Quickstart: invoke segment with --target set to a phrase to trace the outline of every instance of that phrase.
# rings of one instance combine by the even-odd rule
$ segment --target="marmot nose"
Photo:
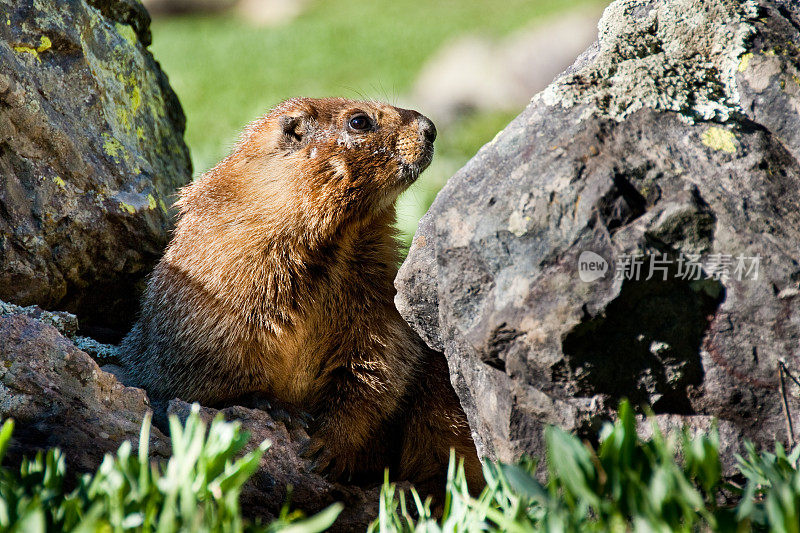
[[[418,119],[418,126],[420,131],[425,138],[428,142],[433,143],[436,138],[437,134],[436,128],[432,121],[427,118],[427,117],[420,115]]]

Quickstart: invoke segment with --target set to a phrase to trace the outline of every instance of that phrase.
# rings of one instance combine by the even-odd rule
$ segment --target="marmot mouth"
[[[400,166],[400,179],[407,185],[409,185],[416,181],[420,174],[430,166],[433,158],[433,147],[431,144],[417,160],[412,163],[401,161]]]

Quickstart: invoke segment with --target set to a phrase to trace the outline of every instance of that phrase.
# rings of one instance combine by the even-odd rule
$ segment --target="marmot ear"
[[[303,116],[297,116],[285,115],[280,118],[280,123],[284,143],[287,148],[295,149],[301,147],[304,143],[304,138],[307,132],[306,123]]]

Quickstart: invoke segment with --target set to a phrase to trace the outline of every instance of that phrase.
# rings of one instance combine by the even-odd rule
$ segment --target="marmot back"
[[[333,99],[290,99],[247,127],[233,152],[210,171],[180,191],[178,223],[171,241],[149,280],[139,320],[121,345],[126,384],[144,387],[154,399],[180,398],[212,405],[257,393],[307,410],[316,417],[308,453],[314,456],[319,469],[335,478],[343,474],[378,477],[387,465],[396,476],[423,485],[443,487],[450,446],[464,459],[470,483],[477,488],[483,481],[467,421],[453,390],[443,355],[427,348],[396,311],[393,301],[399,249],[393,233],[396,199],[431,162],[436,131],[431,121],[418,113],[384,104]]]

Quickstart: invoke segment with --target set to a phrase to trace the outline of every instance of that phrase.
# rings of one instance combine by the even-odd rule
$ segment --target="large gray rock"
[[[17,304],[66,309],[78,315],[84,325],[110,327],[124,332],[135,316],[142,282],[165,246],[172,217],[168,210],[174,190],[192,177],[187,148],[183,141],[184,114],[164,75],[146,47],[150,44],[149,17],[138,0],[72,0],[68,2],[45,2],[38,0],[0,0],[0,298]]]
[[[790,439],[778,384],[778,362],[784,359],[789,370],[800,375],[800,53],[800,6],[787,0],[618,0],[608,7],[600,23],[599,41],[530,104],[528,108],[448,182],[423,220],[396,281],[398,309],[432,347],[446,352],[455,386],[471,422],[480,454],[509,461],[526,452],[543,457],[541,428],[547,423],[587,433],[625,397],[653,407],[663,425],[686,423],[696,430],[708,427],[716,416],[725,448],[734,451],[745,437],[761,443]],[[799,389],[786,380],[787,404],[795,432],[800,426]],[[583,251],[584,279],[591,279],[588,260],[608,270],[598,279],[582,282],[578,266]],[[638,279],[625,264],[638,253],[644,263]],[[694,260],[704,268],[697,277],[680,258]],[[757,278],[736,266],[751,267],[760,255]]]

